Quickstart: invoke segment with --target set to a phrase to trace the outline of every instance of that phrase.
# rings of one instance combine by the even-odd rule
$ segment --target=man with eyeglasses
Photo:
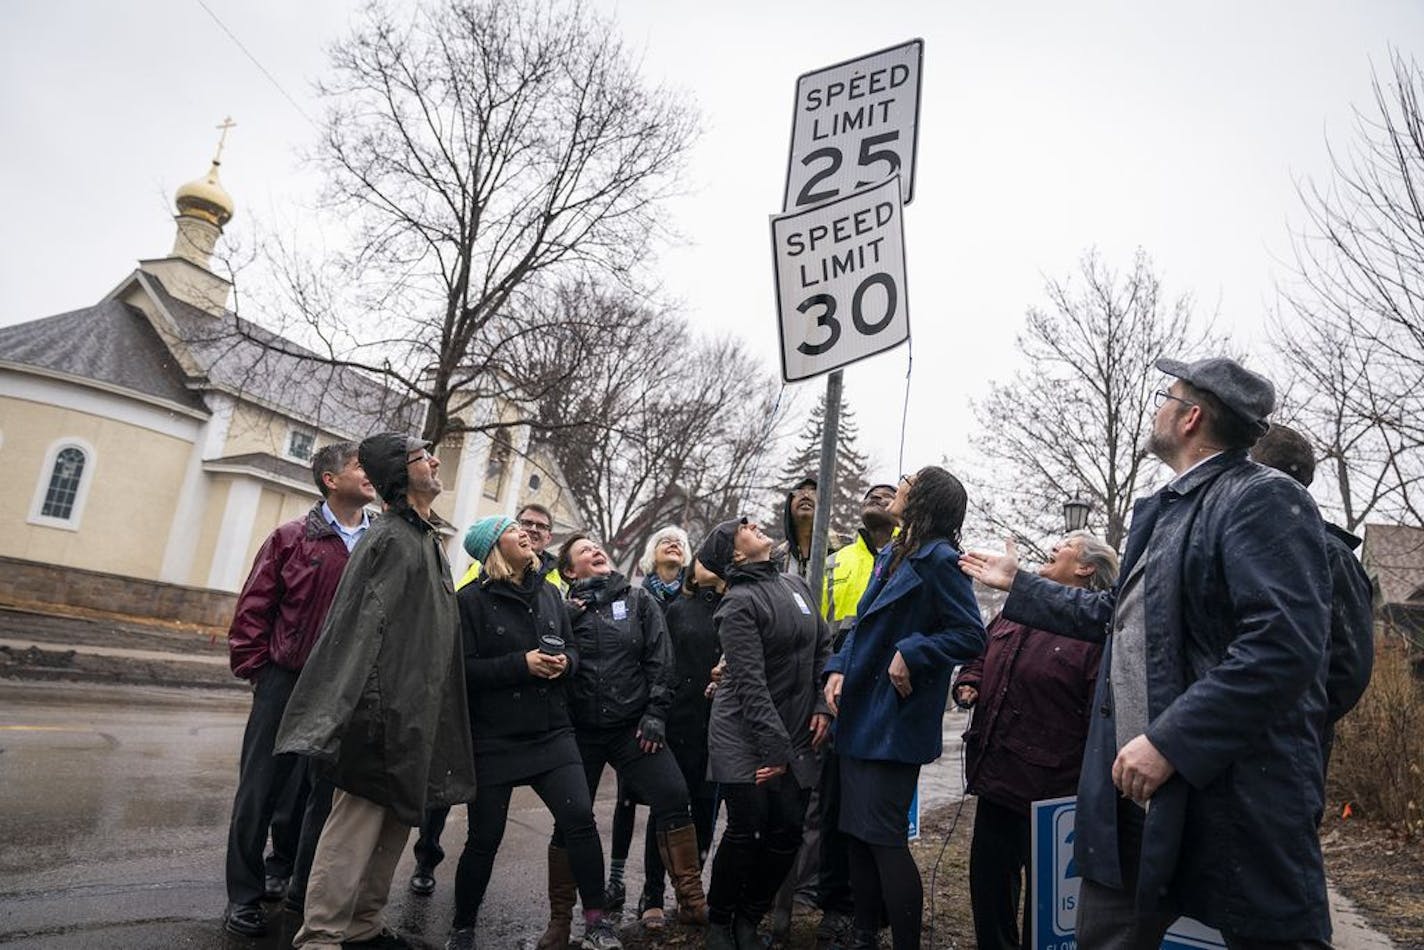
[[[452,575],[430,507],[442,490],[438,462],[423,440],[394,433],[380,433],[359,443],[360,465],[388,507],[385,515],[374,523],[352,553],[315,646],[294,689],[277,736],[276,752],[306,755],[336,790],[312,863],[305,900],[303,925],[294,938],[293,947],[409,946],[381,920],[393,875],[411,828],[420,824],[428,808],[472,800],[475,790],[461,636]]]
[[[444,859],[445,853],[440,841],[450,810],[447,805],[429,810],[420,825],[413,851],[416,864],[409,880],[409,889],[416,896],[425,897],[433,895],[436,885],[434,870]],[[525,532],[540,562],[539,568],[548,582],[553,584],[562,592],[568,586],[557,570],[556,558],[545,550],[552,540],[553,520],[550,510],[539,503],[529,502],[517,511],[516,521]],[[482,562],[474,559],[456,586],[457,590],[477,580],[482,570]]]
[[[965,554],[960,569],[989,586],[1010,591],[1001,614],[1010,621],[1085,640],[1105,642],[1078,789],[1074,851],[1083,880],[1077,906],[1077,945],[1095,948],[1155,948],[1180,914],[1218,928],[1230,948],[1326,948],[1331,928],[1317,824],[1324,805],[1320,738],[1326,724],[1326,680],[1331,591],[1322,518],[1302,485],[1249,459],[1246,452],[1267,431],[1276,396],[1272,383],[1225,357],[1189,363],[1163,359],[1156,366],[1174,380],[1160,393],[1147,449],[1176,473],[1163,489],[1136,503],[1117,585],[1105,592],[1074,588],[1018,568],[1012,544],[1005,555]]]
[[[516,521],[525,531],[532,547],[540,561],[539,570],[549,582],[555,584],[562,592],[568,586],[557,570],[555,557],[546,551],[552,540],[553,518],[549,509],[539,503],[528,502],[516,513]],[[457,585],[457,590],[479,578],[482,562],[475,560],[470,566]]]

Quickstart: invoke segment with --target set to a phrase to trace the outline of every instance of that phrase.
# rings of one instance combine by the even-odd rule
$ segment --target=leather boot
[[[566,850],[551,845],[548,849],[548,884],[550,915],[548,926],[536,945],[536,950],[568,950],[571,934],[573,908],[577,899],[577,885],[573,875],[571,864]]]
[[[712,923],[707,930],[705,941],[705,950],[739,950],[737,941],[731,924],[722,924]]]
[[[853,927],[850,950],[876,950],[879,946],[879,933],[875,930],[863,930]]]
[[[669,831],[657,830],[657,842],[660,855],[672,882],[678,905],[677,916],[679,921],[687,924],[706,925],[708,921],[706,900],[702,884],[700,859],[695,826],[690,823]]]

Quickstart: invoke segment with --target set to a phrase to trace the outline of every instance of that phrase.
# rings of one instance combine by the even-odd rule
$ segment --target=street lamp
[[[1065,533],[1069,533],[1086,528],[1091,510],[1091,502],[1076,496],[1067,500],[1063,504],[1063,510],[1065,529]]]

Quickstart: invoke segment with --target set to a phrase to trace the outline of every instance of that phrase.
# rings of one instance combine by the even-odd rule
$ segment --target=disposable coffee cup
[[[565,641],[562,637],[555,634],[546,634],[540,636],[539,643],[539,652],[543,654],[552,656],[563,655],[565,651]]]

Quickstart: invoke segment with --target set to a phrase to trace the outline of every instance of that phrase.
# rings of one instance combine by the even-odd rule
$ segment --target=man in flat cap
[[[1247,451],[1266,430],[1276,396],[1272,383],[1228,358],[1212,358],[1190,363],[1161,359],[1156,366],[1173,379],[1157,396],[1158,407],[1147,448],[1176,473],[1165,487],[1135,505],[1118,584],[1103,592],[1066,587],[1018,568],[1012,545],[1006,555],[967,554],[960,564],[973,578],[1010,592],[1002,614],[1013,621],[1105,644],[1079,785],[1074,849],[1082,880],[1078,904],[1078,945],[1085,948],[1155,948],[1178,915],[1191,916],[1221,930],[1229,948],[1327,947],[1331,932],[1322,859],[1315,828],[1323,806],[1320,736],[1326,722],[1325,653],[1330,623],[1330,584],[1322,519],[1302,485],[1247,458]]]
[[[294,947],[405,946],[381,920],[392,877],[412,827],[419,825],[426,809],[473,799],[474,779],[458,615],[452,573],[432,521],[431,504],[441,491],[439,464],[424,441],[396,433],[383,433],[364,439],[357,451],[362,468],[387,505],[387,514],[374,523],[346,566],[316,645],[291,695],[277,738],[277,752],[305,754],[337,789],[312,862],[302,925],[293,942]]]

